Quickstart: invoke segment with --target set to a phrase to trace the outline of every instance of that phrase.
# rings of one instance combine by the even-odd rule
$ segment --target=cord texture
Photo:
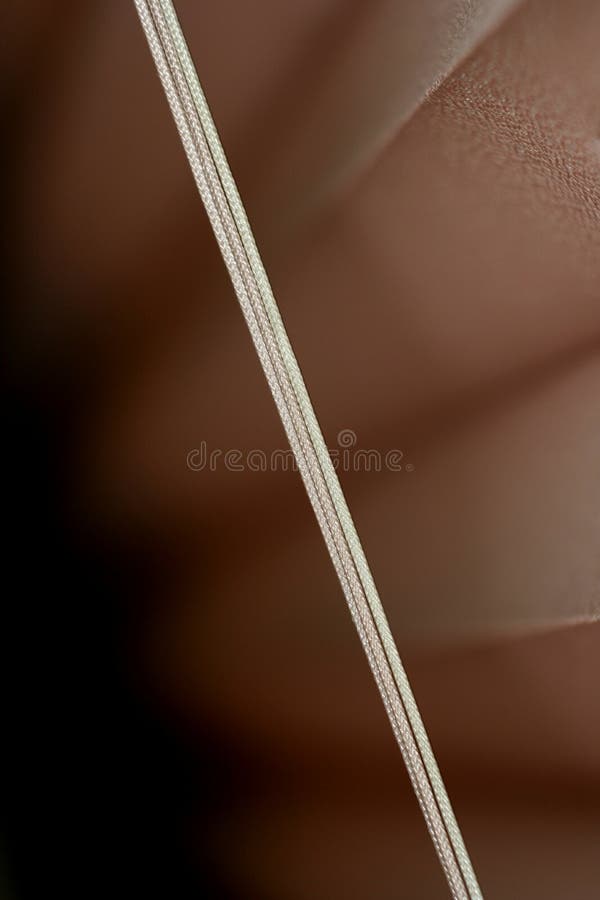
[[[364,553],[279,312],[273,293],[173,6],[170,0],[134,0],[137,11],[198,189],[203,202],[316,517],[373,674],[452,896],[457,900],[480,900],[482,895],[423,724]]]

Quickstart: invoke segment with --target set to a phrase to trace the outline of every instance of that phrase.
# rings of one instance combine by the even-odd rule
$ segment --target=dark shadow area
[[[87,348],[56,347],[45,355],[32,350],[21,327],[24,309],[36,308],[36,292],[44,288],[28,281],[28,254],[19,243],[20,137],[28,106],[17,85],[4,96],[4,119],[9,137],[3,166],[4,230],[3,277],[8,321],[3,348],[4,425],[3,454],[5,531],[2,648],[4,696],[3,712],[2,847],[0,865],[3,897],[12,900],[33,900],[53,892],[62,898],[125,897],[224,897],[203,859],[203,811],[210,808],[212,786],[219,777],[210,750],[199,754],[196,740],[176,726],[136,681],[129,658],[130,638],[143,605],[146,575],[139,563],[140,548],[133,550],[96,534],[72,487],[78,436],[94,399],[94,375],[83,362]]]

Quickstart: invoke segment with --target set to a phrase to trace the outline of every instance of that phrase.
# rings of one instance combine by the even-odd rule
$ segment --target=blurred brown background
[[[273,451],[285,440],[192,183],[131,2],[26,2],[3,10],[2,94],[5,126],[5,246],[9,326],[6,348],[7,660],[6,897],[31,897],[56,884],[64,897],[163,895],[267,900],[442,899],[446,889],[297,474],[286,472],[192,471],[185,460],[196,448]],[[600,891],[599,561],[600,531],[600,361],[600,7],[595,0],[301,0],[180,2],[176,4],[327,439],[351,428],[361,449],[400,449],[413,470],[340,473],[486,897],[587,900]]]

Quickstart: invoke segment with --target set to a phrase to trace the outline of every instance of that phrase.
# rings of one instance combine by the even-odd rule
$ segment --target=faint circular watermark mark
[[[208,471],[213,472],[223,469],[229,472],[239,473],[244,472],[262,473],[277,472],[298,472],[298,464],[291,449],[276,449],[269,451],[257,448],[246,450],[235,448],[211,448],[206,441],[202,440],[197,447],[190,450],[187,454],[186,460],[188,469],[194,472]],[[412,463],[405,461],[403,451],[398,448],[393,448],[383,451],[379,449],[358,447],[357,433],[351,429],[343,429],[338,432],[336,439],[337,446],[328,449],[335,470],[342,472],[390,472],[394,473],[415,471],[415,467]]]

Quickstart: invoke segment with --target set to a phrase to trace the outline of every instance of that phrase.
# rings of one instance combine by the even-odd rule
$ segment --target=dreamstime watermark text
[[[187,453],[187,467],[194,472],[206,471],[214,472],[222,468],[230,472],[253,472],[257,473],[298,471],[298,465],[291,449],[277,449],[270,451],[259,449],[242,450],[237,448],[211,448],[204,439],[198,446]],[[396,448],[385,450],[359,448],[356,433],[350,429],[343,429],[338,434],[336,440],[338,446],[328,449],[335,470],[342,472],[412,472],[415,468],[413,464],[405,461],[403,452]]]

